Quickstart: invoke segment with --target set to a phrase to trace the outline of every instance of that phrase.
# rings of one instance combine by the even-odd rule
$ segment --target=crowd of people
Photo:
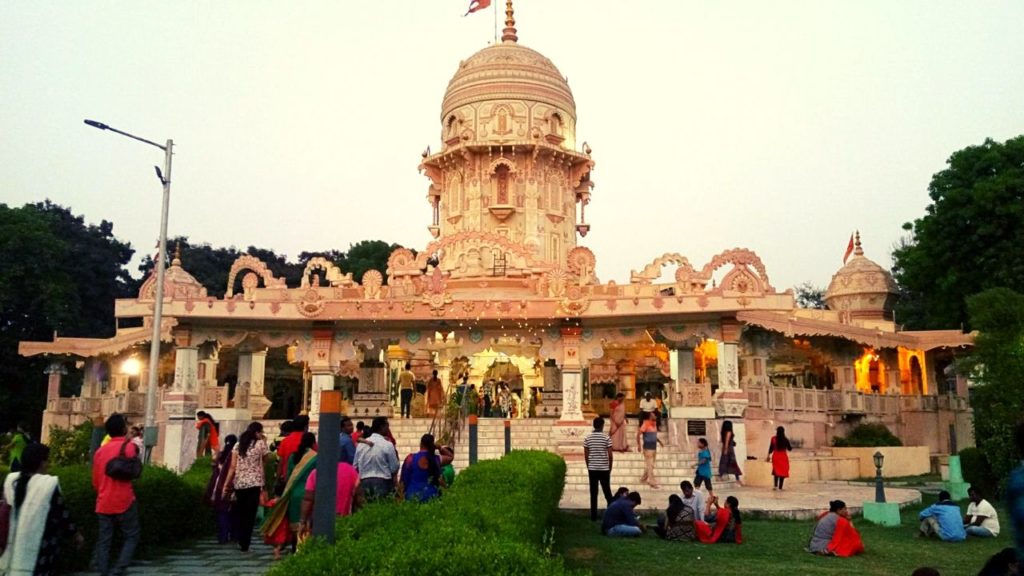
[[[206,495],[207,503],[215,508],[218,540],[222,543],[237,542],[240,551],[248,552],[257,523],[264,542],[273,546],[276,559],[311,533],[313,511],[316,505],[317,461],[319,446],[316,435],[309,431],[309,417],[301,416],[281,424],[278,438],[269,441],[260,422],[252,422],[238,438],[228,435],[222,448],[213,460],[213,468]],[[377,417],[368,425],[343,417],[339,439],[335,512],[337,516],[348,516],[368,501],[395,499],[424,502],[437,497],[454,481],[454,450],[450,447],[438,447],[432,434],[423,434],[418,450],[400,461],[387,417]]]

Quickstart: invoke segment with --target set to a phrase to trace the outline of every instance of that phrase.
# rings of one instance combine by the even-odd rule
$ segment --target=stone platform
[[[770,488],[754,487],[724,486],[720,489],[716,488],[716,493],[723,502],[726,496],[735,496],[739,499],[741,512],[752,517],[805,520],[814,518],[823,511],[827,510],[829,501],[837,499],[845,501],[852,514],[861,514],[864,501],[873,501],[875,487],[843,482],[821,482],[815,483],[796,484],[782,491],[775,491]],[[679,492],[678,485],[663,485],[657,490],[636,483],[625,485],[639,492],[644,500],[638,510],[642,514],[651,514],[662,511],[667,507],[669,495]],[[922,494],[915,489],[886,487],[886,501],[898,503],[902,508],[920,503]],[[563,509],[580,510],[589,510],[589,492],[575,490],[564,494],[560,505]]]

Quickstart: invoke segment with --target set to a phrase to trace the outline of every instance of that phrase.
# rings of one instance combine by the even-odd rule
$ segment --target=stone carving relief
[[[362,279],[363,295],[364,299],[371,300],[377,300],[382,297],[383,275],[378,271],[374,269],[370,269],[365,272]]]
[[[225,295],[225,299],[231,299],[234,295],[234,283],[238,273],[244,270],[250,270],[256,273],[263,280],[265,288],[287,288],[286,283],[284,279],[275,278],[273,274],[264,262],[253,256],[245,254],[239,257],[232,265],[228,275],[227,288]]]
[[[355,285],[353,278],[352,273],[343,274],[337,265],[323,257],[315,257],[310,259],[305,268],[302,277],[300,287],[305,288],[309,287],[311,274],[316,271],[324,271],[327,282],[334,287],[351,287]]]

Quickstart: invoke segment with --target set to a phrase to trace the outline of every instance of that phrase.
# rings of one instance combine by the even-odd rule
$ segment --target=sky
[[[592,232],[579,242],[595,251],[599,279],[628,282],[629,273],[667,252],[680,252],[698,267],[728,248],[747,247],[762,257],[772,284],[780,291],[806,281],[824,288],[839,267],[851,232],[860,229],[866,255],[888,268],[904,223],[922,217],[929,202],[927,184],[954,151],[990,138],[1001,141],[1024,133],[1024,2],[916,0],[699,1],[515,0],[519,42],[548,56],[568,79],[577,103],[577,141],[590,143],[596,163],[594,196],[586,211]],[[439,150],[441,98],[459,62],[494,40],[492,10],[463,17],[468,0],[306,0],[286,3],[260,0],[90,1],[5,0],[0,6],[0,202],[15,206],[50,198],[93,222],[112,220],[116,236],[149,253],[158,236],[161,187],[151,166],[164,163],[161,150],[82,124],[87,117],[155,141],[175,140],[169,233],[218,246],[261,246],[294,257],[301,251],[342,249],[363,239],[381,239],[418,249],[430,242],[426,178],[416,172],[421,150]]]

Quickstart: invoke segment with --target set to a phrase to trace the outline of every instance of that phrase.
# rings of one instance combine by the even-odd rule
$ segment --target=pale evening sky
[[[681,252],[699,267],[723,249],[746,246],[760,255],[779,290],[807,280],[824,287],[838,267],[851,230],[861,229],[867,255],[887,267],[903,223],[921,216],[928,201],[926,186],[953,151],[991,137],[1000,141],[1024,133],[1024,1],[706,1],[516,0],[520,42],[547,55],[568,78],[577,102],[578,140],[594,147],[596,189],[586,217],[594,228],[581,243],[595,250],[600,280],[628,281],[629,273],[665,252]],[[492,11],[463,17],[468,0],[326,1],[6,1],[0,8],[0,201],[13,206],[49,198],[94,221],[112,220],[118,237],[149,253],[158,231],[160,188],[151,166],[162,163],[161,151],[82,124],[87,117],[156,141],[176,140],[169,233],[219,245],[258,245],[295,257],[301,250],[342,249],[362,239],[382,239],[420,249],[430,240],[426,179],[415,170],[424,147],[439,148],[441,97],[459,62],[493,40]]]

